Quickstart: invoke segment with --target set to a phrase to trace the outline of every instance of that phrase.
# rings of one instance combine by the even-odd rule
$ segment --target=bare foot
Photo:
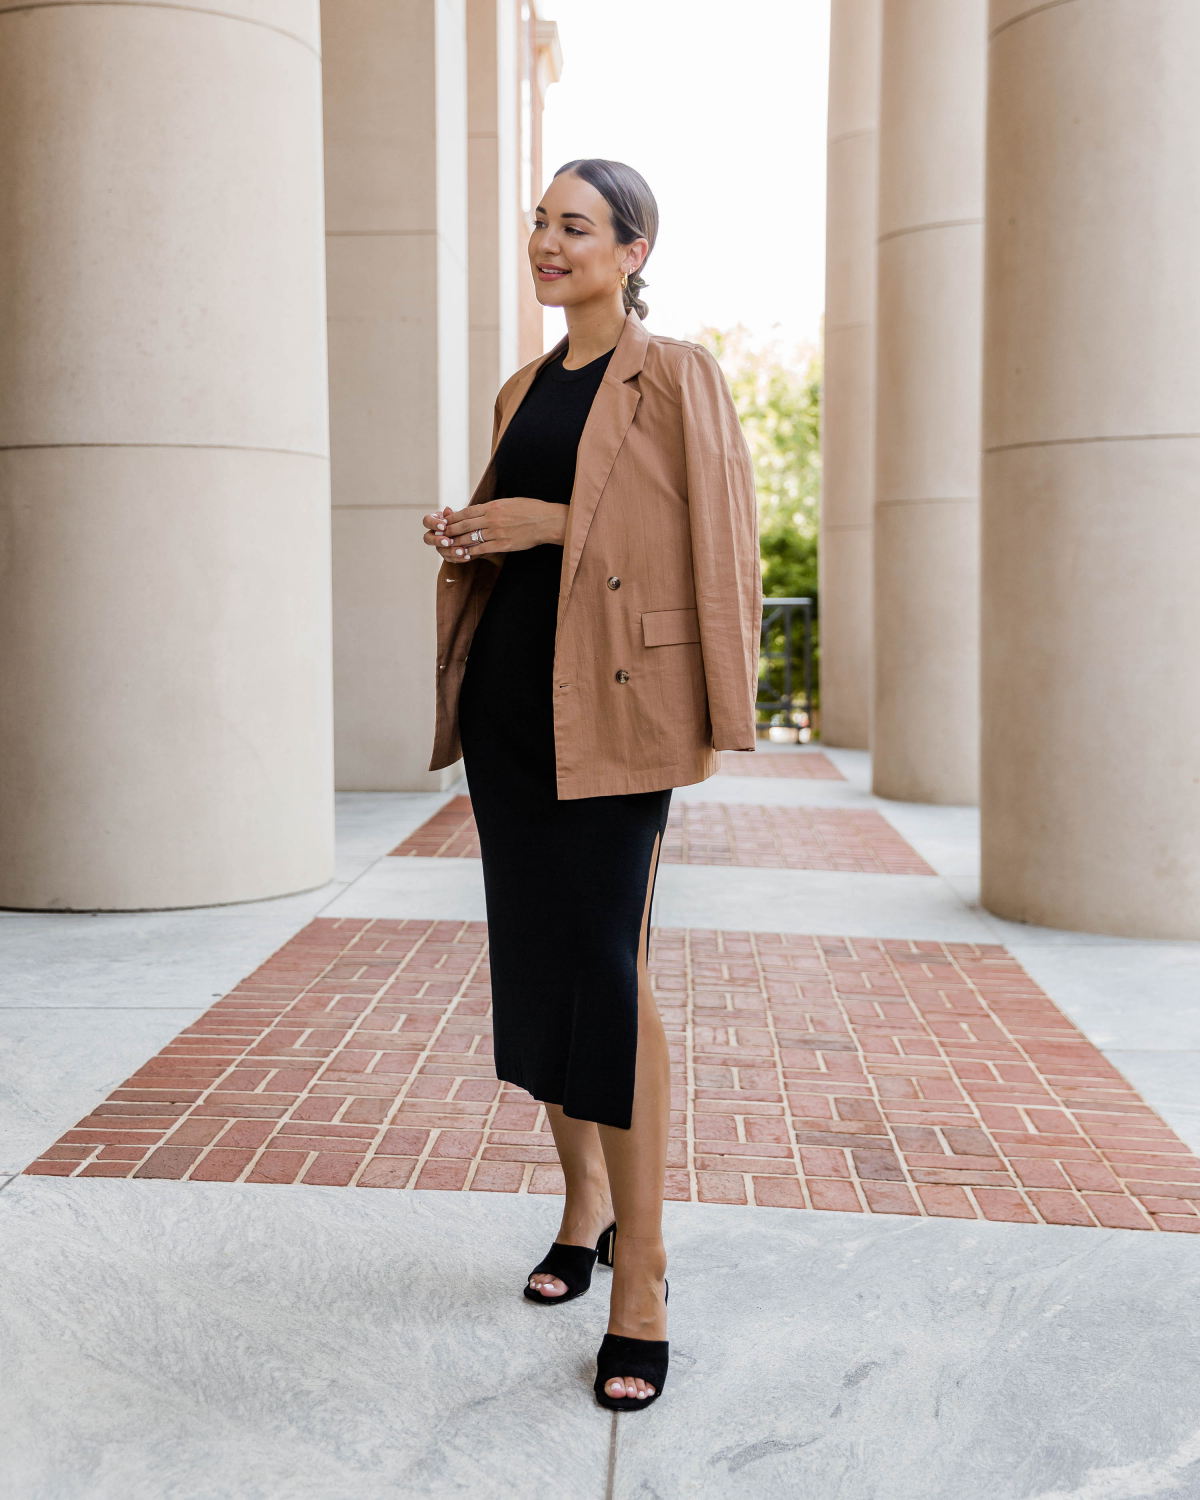
[[[602,1193],[589,1194],[585,1203],[582,1196],[567,1199],[561,1225],[554,1243],[594,1248],[600,1235],[613,1221],[611,1198],[606,1190]],[[529,1284],[549,1300],[563,1295],[568,1289],[562,1280],[547,1273],[538,1273],[529,1277]]]
[[[665,1340],[667,1335],[667,1313],[665,1288],[666,1252],[661,1240],[634,1240],[618,1235],[616,1259],[610,1303],[609,1333],[644,1340]],[[655,1387],[638,1376],[614,1376],[605,1383],[605,1393],[614,1398],[626,1397],[644,1399],[655,1394]]]

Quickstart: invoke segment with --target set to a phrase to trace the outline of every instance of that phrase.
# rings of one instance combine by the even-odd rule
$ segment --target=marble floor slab
[[[363,876],[328,905],[321,915],[331,918],[435,919],[473,921],[487,920],[481,860],[407,856],[382,859],[371,867]]]
[[[671,802],[710,802],[792,806],[841,807],[859,809],[875,806],[875,800],[867,792],[844,781],[718,775],[703,782],[674,789]]]
[[[23,1177],[0,1193],[0,1312],[7,1348],[0,1376],[0,1492],[27,1500],[392,1500],[396,1497],[552,1497],[556,1500],[601,1500],[606,1481],[612,1420],[591,1401],[588,1361],[603,1331],[603,1298],[550,1311],[524,1302],[519,1288],[558,1228],[554,1201],[462,1195],[145,1183],[42,1184]]]
[[[522,1196],[19,1178],[0,1193],[0,1314],[7,1336],[0,1381],[0,1488],[22,1500],[325,1500],[444,1497],[611,1500],[786,1500],[808,1495],[853,1500],[1105,1500],[1200,1495],[1193,1370],[1200,1347],[1200,1243],[1192,1237],[668,1204],[673,1361],[665,1397],[649,1410],[613,1419],[595,1407],[590,1390],[593,1352],[604,1327],[606,1279],[588,1297],[556,1311],[528,1307],[518,1288],[557,1224],[554,1200]]]
[[[822,742],[819,749],[834,765],[844,778],[852,784],[869,791],[871,780],[871,763],[869,751],[849,749],[828,746]]]
[[[1035,980],[1053,994],[1057,1004],[1102,1048],[1129,1050],[1200,1050],[1200,943],[1157,943],[1110,940],[1076,934],[1076,941],[1051,944],[1029,943],[1016,935],[1010,945]]]
[[[340,793],[336,799],[336,879],[349,884],[447,802],[466,788],[463,782],[441,793]]]
[[[0,919],[0,1013],[5,1009],[145,1008],[208,1005],[261,963],[317,913],[305,910],[302,914],[258,911],[251,907],[230,907],[181,912],[16,915]]]
[[[1145,942],[1083,934],[1051,934],[1041,929],[1016,928],[1002,938],[1027,971],[1190,1146],[1200,1152],[1200,943]]]
[[[995,940],[979,913],[972,911],[942,877],[696,866],[662,865],[657,878],[654,919],[659,926],[712,928],[870,937],[897,937],[946,941],[991,942]]]
[[[763,1500],[767,1497],[836,1497],[840,1500],[1131,1500],[1135,1496],[1200,1496],[1200,1424],[1194,1400],[1194,1363],[1200,1351],[1200,1246],[1193,1238],[1107,1233],[1090,1241],[1083,1230],[875,1219],[855,1224],[840,1216],[671,1206],[673,1338],[681,1345],[671,1400],[620,1425],[612,1500]]]
[[[1105,1055],[1142,1096],[1172,1127],[1194,1152],[1200,1155],[1200,1051],[1164,1051],[1105,1049]]]
[[[19,1172],[62,1133],[64,1119],[73,1123],[135,1071],[154,1051],[165,1045],[212,1003],[207,999],[197,1007],[127,1011],[110,1008],[81,1010],[49,1009],[0,1009],[0,1174]]]
[[[666,927],[691,927],[982,942],[995,941],[987,925],[942,878],[663,864],[659,867],[654,906],[654,923]],[[360,918],[486,920],[482,867],[479,860],[413,857],[381,861],[324,909],[323,916]]]

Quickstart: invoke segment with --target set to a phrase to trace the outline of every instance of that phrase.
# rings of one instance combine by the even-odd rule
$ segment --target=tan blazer
[[[702,781],[719,768],[718,750],[753,750],[761,611],[757,510],[751,462],[725,379],[713,357],[700,346],[650,334],[631,311],[594,400],[581,438],[563,553],[552,691],[559,800],[657,790]],[[437,586],[437,717],[431,770],[449,766],[459,757],[458,700],[471,639],[498,574],[496,554],[463,564],[442,563]],[[481,505],[494,496],[494,453],[504,430],[551,351],[510,378],[496,401],[492,457],[471,501]]]

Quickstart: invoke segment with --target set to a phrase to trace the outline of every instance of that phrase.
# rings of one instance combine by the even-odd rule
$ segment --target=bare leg
[[[547,1114],[566,1181],[566,1196],[561,1226],[556,1243],[593,1247],[601,1233],[614,1219],[605,1162],[597,1126],[592,1122],[566,1117],[559,1105],[545,1104]],[[540,1288],[547,1298],[563,1295],[567,1289],[561,1280],[544,1272],[530,1278],[531,1285]]]
[[[670,1070],[667,1040],[651,989],[647,968],[649,901],[658,854],[657,844],[647,889],[639,951],[638,1034],[632,1124],[628,1131],[606,1126],[596,1126],[604,1154],[618,1229],[608,1331],[630,1338],[665,1340],[667,1325],[664,1278],[667,1265],[661,1223],[670,1116]],[[613,1397],[653,1395],[653,1387],[641,1379],[615,1377],[607,1382],[604,1390]]]

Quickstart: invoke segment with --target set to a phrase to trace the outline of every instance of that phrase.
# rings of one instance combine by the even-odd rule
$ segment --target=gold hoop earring
[[[628,285],[628,274],[622,271],[620,285],[624,291]]]

